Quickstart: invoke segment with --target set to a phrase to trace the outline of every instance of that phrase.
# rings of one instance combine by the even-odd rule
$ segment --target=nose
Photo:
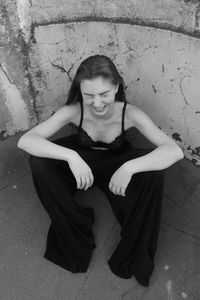
[[[99,96],[96,96],[93,101],[93,105],[96,109],[97,108],[102,106],[101,100]]]

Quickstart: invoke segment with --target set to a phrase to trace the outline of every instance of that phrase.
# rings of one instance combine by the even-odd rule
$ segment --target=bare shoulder
[[[137,127],[142,123],[145,118],[148,118],[147,114],[145,113],[139,108],[133,104],[131,103],[127,103],[126,114],[126,116],[128,123],[132,124],[132,126]]]
[[[127,111],[127,118],[129,123],[132,122],[133,126],[134,126],[151,142],[156,146],[159,146],[163,144],[176,144],[158,127],[148,115],[140,109],[134,105],[130,104],[128,104]]]
[[[53,118],[58,118],[65,123],[68,123],[73,121],[80,113],[80,105],[79,103],[75,103],[75,104],[66,105],[57,110],[53,116],[55,117]]]
[[[79,115],[80,111],[80,106],[78,102],[77,104],[67,105],[60,108],[49,118],[28,131],[25,135],[32,134],[37,134],[45,138],[48,138],[58,131],[60,129],[74,120]]]

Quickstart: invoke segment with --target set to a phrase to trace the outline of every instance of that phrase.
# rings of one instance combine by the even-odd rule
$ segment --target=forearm
[[[181,149],[176,145],[170,144],[163,144],[151,152],[146,155],[137,158],[129,161],[126,164],[132,174],[148,171],[159,170],[166,169],[177,161],[183,158],[183,153]]]
[[[61,160],[67,161],[71,160],[70,159],[73,155],[77,154],[74,150],[57,145],[38,135],[34,134],[28,134],[30,135],[25,135],[21,137],[18,143],[18,147],[23,150],[35,156],[43,157]]]

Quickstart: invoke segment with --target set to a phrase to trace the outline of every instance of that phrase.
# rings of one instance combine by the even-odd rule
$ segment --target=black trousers
[[[156,250],[160,224],[162,199],[164,180],[164,171],[151,171],[138,173],[133,176],[127,188],[125,197],[113,194],[108,187],[110,179],[113,174],[124,162],[146,154],[152,150],[132,148],[128,142],[120,152],[116,152],[109,150],[86,149],[77,145],[77,139],[75,135],[59,139],[53,142],[59,145],[73,149],[85,160],[92,170],[94,177],[94,183],[105,193],[115,215],[121,227],[121,239],[114,252],[108,262],[111,271],[118,276],[124,278],[129,278],[134,275],[138,282],[145,286],[149,286],[149,279],[155,266],[153,261]],[[92,229],[92,225],[94,221],[94,216],[93,209],[89,207],[82,207],[72,198],[76,191],[76,181],[66,161],[38,157],[30,155],[30,164],[34,185],[39,198],[50,217],[51,221],[51,225],[48,233],[46,250],[44,256],[51,261],[60,266],[74,273],[87,271],[90,260],[95,244]]]

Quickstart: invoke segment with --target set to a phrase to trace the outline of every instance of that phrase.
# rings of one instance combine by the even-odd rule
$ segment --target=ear
[[[115,95],[117,93],[119,88],[119,84],[118,83],[115,87]]]

